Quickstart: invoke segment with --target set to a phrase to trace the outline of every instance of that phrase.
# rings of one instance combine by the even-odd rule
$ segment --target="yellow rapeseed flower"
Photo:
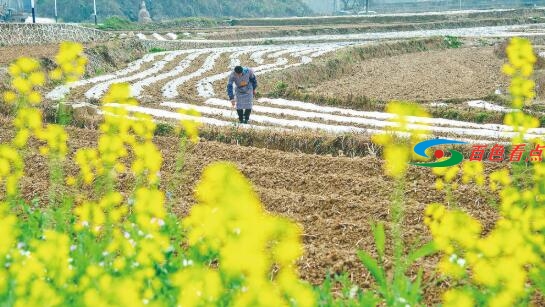
[[[4,181],[6,193],[9,197],[10,196],[16,195],[18,185],[20,180],[24,174],[24,163],[19,153],[15,149],[10,146],[6,145],[0,145],[0,182]]]
[[[55,58],[58,67],[50,73],[50,78],[57,81],[73,82],[82,77],[85,71],[85,67],[87,63],[87,59],[83,55],[83,47],[80,43],[65,42],[60,45],[59,51]]]
[[[484,169],[483,163],[479,161],[465,161],[462,165],[463,174],[462,178],[462,182],[466,184],[473,181],[477,186],[483,186],[485,182]]]
[[[533,66],[536,63],[537,59],[529,40],[525,38],[518,38],[516,37],[511,39],[506,51],[510,63],[504,65],[502,70],[507,75],[511,77],[511,82],[509,89],[512,99],[512,108],[520,110],[526,105],[530,103],[535,97],[535,83],[532,78]],[[539,127],[539,121],[531,116],[516,111],[507,115],[504,120],[505,124],[513,127],[515,132],[519,134],[513,139],[513,143],[522,143],[524,135],[529,128]]]
[[[127,83],[116,83],[111,85],[108,91],[104,97],[103,96],[102,102],[106,104],[111,104],[132,105],[137,105],[138,103],[136,99],[132,98],[130,85]]]
[[[13,104],[17,99],[17,95],[15,92],[11,91],[5,91],[3,95],[4,102],[8,104]]]
[[[33,72],[30,74],[28,79],[33,86],[43,86],[45,83],[45,75],[44,73],[40,71],[35,71],[37,72]]]
[[[238,279],[244,275],[244,291],[236,290],[234,306],[255,305],[285,305],[291,303],[303,306],[310,306],[314,304],[314,298],[310,288],[299,280],[295,263],[302,253],[299,228],[286,220],[275,217],[264,212],[255,192],[241,174],[231,165],[224,163],[218,163],[212,165],[205,170],[202,181],[196,189],[196,197],[199,203],[193,207],[190,214],[183,223],[188,230],[187,236],[190,247],[203,254],[219,254],[220,272],[228,279]],[[276,278],[271,278],[269,272],[276,263],[280,267]],[[296,284],[298,286],[290,290],[286,288]]]
[[[374,135],[372,138],[373,142],[384,147],[385,170],[386,174],[395,178],[400,178],[404,176],[408,168],[408,163],[411,158],[418,158],[413,153],[413,147],[424,139],[428,132],[426,126],[416,122],[417,118],[429,117],[428,113],[422,108],[414,104],[410,104],[405,102],[393,101],[388,104],[386,108],[387,112],[394,116],[389,120],[392,124],[385,133]],[[407,136],[409,139],[402,139]]]
[[[42,152],[44,152],[52,156],[52,157],[64,159],[67,152],[67,145],[68,135],[62,126],[58,125],[48,125],[45,129],[41,130],[37,135],[39,139],[47,142],[47,146],[41,147]]]
[[[443,306],[448,307],[471,307],[475,305],[475,300],[469,292],[461,290],[449,290],[443,294]]]
[[[202,115],[199,112],[193,109],[185,110],[182,109],[178,111],[183,117],[180,122],[184,131],[188,138],[191,142],[196,143],[199,141],[198,130],[201,125],[196,119]]]

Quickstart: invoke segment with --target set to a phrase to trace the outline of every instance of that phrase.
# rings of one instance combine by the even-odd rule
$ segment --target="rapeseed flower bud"
[[[100,170],[102,164],[99,157],[97,149],[79,149],[76,153],[76,158],[75,156],[76,164],[79,166],[81,175],[84,183],[88,185],[92,183],[96,176],[96,175],[100,174]]]

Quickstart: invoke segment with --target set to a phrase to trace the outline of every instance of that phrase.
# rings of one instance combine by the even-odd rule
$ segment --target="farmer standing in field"
[[[240,66],[236,66],[234,70],[229,77],[227,87],[227,93],[233,107],[236,107],[240,123],[247,124],[252,110],[253,103],[253,99],[256,94],[257,85],[257,80],[253,70],[249,68]],[[233,82],[237,89],[233,92]]]

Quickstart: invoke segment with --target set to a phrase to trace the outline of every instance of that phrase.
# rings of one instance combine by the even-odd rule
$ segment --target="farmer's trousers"
[[[237,109],[238,116],[239,118],[239,122],[242,123],[247,124],[249,120],[249,119],[252,109]]]

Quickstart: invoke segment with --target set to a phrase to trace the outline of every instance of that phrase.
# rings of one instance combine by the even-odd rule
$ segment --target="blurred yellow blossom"
[[[443,302],[445,307],[470,307],[475,306],[475,299],[471,295],[471,294],[466,291],[460,290],[449,290],[443,294]]]
[[[127,83],[115,83],[110,86],[109,90],[102,100],[103,104],[110,104],[133,105],[137,105],[138,103],[136,99],[132,98],[131,93],[131,86]]]
[[[482,162],[478,161],[464,161],[462,165],[463,174],[462,178],[462,182],[466,184],[473,181],[477,186],[483,186],[485,182],[484,167]]]
[[[234,305],[260,305],[263,294],[267,293],[266,303],[270,305],[286,305],[289,301],[303,307],[314,305],[313,293],[298,277],[295,261],[300,257],[302,250],[298,227],[282,219],[265,213],[256,195],[242,175],[231,165],[224,163],[210,165],[204,172],[202,181],[196,189],[196,196],[200,204],[193,206],[190,215],[183,221],[188,230],[188,244],[203,254],[219,254],[220,270],[229,280],[245,276],[244,287],[248,290],[237,293]],[[278,279],[271,278],[269,273],[275,263],[279,266]],[[285,290],[295,285],[301,290],[296,293]]]
[[[59,51],[55,58],[57,66],[54,70],[50,72],[50,78],[55,81],[72,82],[77,80],[84,75],[87,58],[83,56],[83,47],[81,44],[72,42],[63,42],[60,46]]]
[[[182,115],[182,119],[180,121],[183,129],[189,140],[193,142],[193,143],[197,143],[199,139],[198,136],[198,130],[201,125],[197,118],[202,115],[197,111],[193,109],[187,110],[180,109],[182,110],[177,111]]]
[[[62,126],[56,125],[50,125],[46,126],[46,128],[41,130],[37,134],[38,139],[42,140],[47,142],[47,146],[41,146],[41,152],[46,155],[48,154],[57,158],[65,159],[64,158],[67,152],[67,145],[68,135]]]
[[[415,145],[423,140],[429,132],[426,125],[418,123],[418,119],[429,117],[429,114],[421,107],[417,105],[404,102],[394,101],[388,104],[386,108],[387,112],[393,115],[390,120],[391,124],[385,133],[373,135],[372,139],[374,143],[383,146],[384,150],[385,168],[386,174],[396,178],[400,178],[404,176],[407,170],[409,160],[412,158],[422,159],[413,153],[413,149]]]
[[[517,134],[513,139],[513,143],[520,143],[524,141],[524,136],[528,129],[539,127],[539,121],[535,118],[520,111],[526,105],[530,103],[535,97],[535,83],[532,78],[533,70],[533,65],[536,63],[537,59],[533,49],[531,43],[528,39],[515,37],[511,39],[506,50],[509,62],[503,66],[503,72],[512,78],[509,88],[512,100],[512,107],[517,110],[505,116],[504,123],[512,127]]]

